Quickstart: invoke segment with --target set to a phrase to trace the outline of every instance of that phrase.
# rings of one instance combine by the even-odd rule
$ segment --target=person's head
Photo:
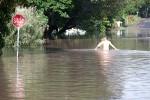
[[[107,40],[107,37],[104,37],[101,39],[102,41]]]

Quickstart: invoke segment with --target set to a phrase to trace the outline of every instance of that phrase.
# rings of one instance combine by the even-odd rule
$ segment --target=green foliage
[[[144,4],[144,0],[126,0],[126,5],[124,9],[127,14],[136,14],[136,13],[141,5]]]
[[[95,21],[100,21],[98,22],[100,26],[99,25],[100,31],[98,32],[102,33],[105,33],[106,30],[111,27],[110,23],[111,24],[113,23],[113,19],[117,17],[115,16],[122,16],[121,10],[122,11],[124,9],[126,0],[122,0],[120,3],[120,0],[74,0],[74,8],[73,12],[74,11],[72,15],[76,17],[78,26],[79,27],[83,28],[83,29],[88,31],[87,33],[92,33],[92,32],[88,32],[92,30],[93,30],[93,35],[94,34],[96,33],[94,31],[95,27],[93,26],[98,26],[95,23]],[[92,27],[93,29],[91,29]]]
[[[150,5],[148,4],[150,4],[150,0],[144,0],[144,4]]]
[[[112,27],[112,24],[107,17],[105,17],[100,21],[98,21],[98,25],[99,29],[98,28],[99,32],[99,36],[102,37],[107,36],[107,34],[106,34],[108,29]]]
[[[10,2],[12,3],[8,2],[8,0],[3,1],[5,0],[1,0],[0,3],[0,48],[1,50],[4,46],[4,38],[3,38],[6,34],[7,36],[8,30],[7,25],[8,21],[11,19],[11,15],[10,17],[12,10],[13,12],[13,9],[14,1]]]
[[[35,7],[23,8],[17,7],[16,9],[16,13],[20,13],[24,15],[26,19],[26,22],[24,27],[20,29],[20,45],[23,46],[34,46],[42,44],[43,42],[42,35],[43,37],[43,32],[45,28],[47,23],[47,19],[46,16],[43,15],[43,12],[39,11],[37,11]],[[10,34],[7,36],[5,38],[6,45],[13,46],[11,45],[16,45],[16,40],[17,36],[16,32],[17,34],[16,28],[14,28],[14,25],[13,27],[11,21],[8,25],[8,26],[10,30]]]
[[[72,4],[72,0],[26,0],[28,1],[28,5],[31,5],[37,7],[37,9],[45,11],[43,10],[47,10],[50,9],[54,12],[55,12],[59,13],[62,17],[69,17],[66,11],[68,10],[66,9],[71,9],[73,7]]]
[[[125,19],[127,15],[136,13],[141,6],[150,4],[150,0],[97,0],[10,0],[0,0],[0,50],[4,45],[4,38],[7,45],[14,45],[16,40],[16,31],[10,22],[12,15],[14,12],[17,5],[21,5],[25,6],[30,7],[26,13],[26,18],[29,19],[26,24],[20,31],[20,40],[22,45],[33,45],[29,43],[36,43],[36,41],[41,41],[41,40],[45,26],[46,22],[47,23],[51,26],[57,26],[57,29],[61,31],[55,34],[61,34],[67,29],[74,27],[80,28],[85,30],[91,35],[95,34],[94,32],[96,28],[95,27],[95,21],[98,21],[99,25],[99,29],[100,33],[104,33],[108,30],[107,29],[111,27],[112,19],[116,19],[115,18],[123,20]],[[43,12],[47,12],[48,21],[45,16],[44,16]],[[27,13],[28,12],[32,13],[31,14],[31,15]],[[33,9],[31,11],[31,8],[35,8]],[[36,8],[37,10],[34,9]]]
[[[11,15],[15,10],[15,6],[19,4],[21,5],[22,4],[26,2],[27,1],[21,0],[11,0],[11,3],[10,0],[0,0],[0,52],[2,48],[3,48],[5,44],[4,40],[5,42],[4,37],[7,36],[9,34],[9,30],[7,26],[7,25],[11,19]]]

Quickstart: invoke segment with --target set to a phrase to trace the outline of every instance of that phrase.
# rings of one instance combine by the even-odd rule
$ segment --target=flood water
[[[120,37],[115,40],[113,40],[114,44],[121,50],[115,51],[112,50],[108,52],[104,51],[96,51],[92,49],[97,44],[83,41],[76,40],[76,42],[72,42],[73,45],[63,45],[64,47],[63,49],[55,48],[45,48],[43,47],[31,49],[28,48],[24,49],[20,48],[19,53],[18,62],[16,55],[16,49],[12,48],[4,48],[2,57],[0,59],[0,100],[150,100],[150,50],[149,38],[137,38],[139,37],[132,38]],[[75,49],[75,43],[79,45]],[[74,48],[66,48],[69,46],[74,47]],[[55,44],[55,46],[61,46],[56,44]],[[86,46],[88,48],[82,48]]]
[[[10,53],[4,53],[0,60],[0,100],[149,100],[150,98],[150,51],[127,50],[111,51],[107,52],[99,51],[95,51],[91,49],[66,49],[62,50],[56,49],[58,50],[50,49],[38,48],[34,49],[24,49],[20,50],[19,60],[17,65],[15,51],[7,49],[4,51]]]

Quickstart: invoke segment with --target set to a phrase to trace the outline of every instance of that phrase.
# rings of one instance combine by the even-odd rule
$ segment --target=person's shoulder
[[[107,43],[111,44],[111,41],[108,40]]]

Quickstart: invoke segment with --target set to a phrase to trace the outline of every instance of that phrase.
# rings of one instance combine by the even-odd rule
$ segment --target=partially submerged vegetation
[[[26,17],[27,21],[25,25],[20,31],[20,45],[23,46],[33,46],[38,45],[43,43],[44,39],[59,39],[66,38],[65,32],[69,29],[74,28],[81,29],[86,31],[85,37],[88,38],[93,38],[95,35],[99,37],[106,35],[111,35],[110,30],[112,29],[110,28],[115,28],[115,21],[121,21],[123,26],[133,24],[139,20],[138,16],[144,13],[148,18],[149,13],[150,12],[144,9],[143,10],[145,11],[141,11],[141,10],[143,6],[148,8],[149,9],[150,4],[150,0],[122,0],[120,3],[120,0],[49,0],[45,1],[41,0],[12,0],[11,2],[8,0],[0,0],[0,49],[4,47],[4,45],[16,46],[16,29],[12,26],[11,19],[12,15],[16,13],[21,13]],[[15,7],[20,7],[19,9]]]
[[[18,7],[20,6],[16,7],[16,9],[15,13],[19,14],[23,14],[21,15],[25,16],[26,20],[25,26],[22,29],[21,27],[20,34],[20,42],[19,42],[21,46],[34,46],[42,44],[44,42],[42,38],[43,38],[43,33],[47,24],[47,17],[43,15],[43,14],[41,11],[37,11],[36,7],[31,7],[25,8],[27,7]],[[16,46],[16,35],[17,31],[12,24],[12,22],[10,21],[7,26],[8,26],[8,28],[10,32],[10,34],[8,34],[8,35],[4,37],[6,47],[7,46]]]

